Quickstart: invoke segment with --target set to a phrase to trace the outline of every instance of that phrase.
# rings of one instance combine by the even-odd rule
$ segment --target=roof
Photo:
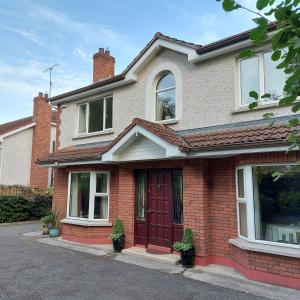
[[[78,94],[84,92],[100,87],[113,83],[120,81],[126,78],[125,77],[125,76],[129,71],[136,63],[140,58],[151,46],[155,41],[159,39],[167,41],[172,43],[190,48],[194,50],[198,49],[201,45],[196,44],[177,39],[163,34],[159,32],[157,32],[151,40],[142,50],[132,61],[125,69],[121,74],[111,77],[111,78],[100,81],[94,83],[78,89],[68,92],[52,97],[51,96],[50,102],[54,101]]]
[[[291,128],[281,122],[286,119],[280,119],[276,125],[271,126],[266,123],[257,125],[256,121],[246,122],[247,125],[240,124],[240,127],[232,128],[216,129],[211,128],[188,131],[176,131],[165,125],[151,122],[136,117],[129,126],[111,142],[97,143],[90,146],[88,144],[69,147],[57,151],[49,155],[38,160],[38,164],[52,164],[56,162],[60,163],[84,161],[101,160],[102,154],[109,150],[131,130],[135,126],[140,126],[167,142],[178,147],[181,151],[186,153],[193,152],[207,151],[228,149],[275,146],[288,144],[287,137],[291,132]]]
[[[231,36],[224,39],[219,40],[209,44],[202,46],[199,47],[196,52],[200,55],[228,46],[232,45],[239,42],[249,39],[250,34],[252,30],[248,30],[241,33],[234,35]],[[267,31],[268,29],[268,32],[274,31],[277,27],[278,23],[277,22],[273,22],[268,25]]]
[[[268,126],[267,125],[255,127],[248,127],[237,129],[214,131],[192,134],[185,136],[184,138],[190,147],[190,151],[194,151],[213,150],[216,148],[236,148],[245,147],[264,146],[282,144],[287,144],[287,136],[291,133],[291,129],[287,125],[283,124],[276,124],[278,125]]]
[[[0,135],[4,135],[5,134],[23,127],[28,125],[34,122],[32,116],[28,117],[27,117],[13,121],[6,123],[0,125]]]
[[[202,45],[177,39],[163,34],[158,31],[154,36],[149,42],[125,69],[122,73],[107,79],[93,83],[78,89],[55,96],[50,99],[50,101],[55,101],[60,100],[64,98],[72,96],[85,92],[114,83],[124,80],[126,75],[137,62],[143,55],[158,39],[162,40],[192,49],[199,55],[200,55],[225,47],[248,39],[251,32],[250,30],[237,34],[203,46]],[[268,25],[268,31],[274,31],[277,27],[277,22],[273,22]]]
[[[96,144],[89,147],[82,147],[82,145],[68,147],[61,149],[49,154],[49,155],[39,158],[38,161],[39,163],[48,164],[58,162],[56,163],[69,162],[88,161],[101,160],[101,154],[106,150],[107,146],[107,144],[100,143],[96,143]]]
[[[27,117],[15,120],[7,123],[1,124],[0,125],[0,136],[8,133],[34,123],[34,119],[33,116],[28,116],[30,117]],[[57,112],[53,110],[51,118],[51,122],[56,123],[57,117]]]
[[[112,148],[118,141],[122,139],[122,137],[126,135],[126,133],[130,131],[134,126],[138,125],[142,127],[167,142],[173,145],[177,146],[181,149],[187,150],[188,146],[185,141],[181,136],[177,134],[177,132],[170,128],[162,124],[158,123],[151,122],[140,118],[134,118],[131,124],[112,141],[107,148],[106,151]]]

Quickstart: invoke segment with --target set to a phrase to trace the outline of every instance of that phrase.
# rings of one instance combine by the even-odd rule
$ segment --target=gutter
[[[249,31],[239,36],[233,37],[235,38],[230,38],[223,40],[218,43],[213,43],[206,46],[201,47],[196,51],[199,56],[194,58],[189,61],[195,63],[203,61],[219,56],[240,50],[246,48],[253,46],[253,42],[249,37],[250,31]],[[270,41],[273,36],[277,31],[275,31],[276,27],[273,23],[268,30],[268,35],[267,42]]]
[[[120,79],[119,81],[108,84],[105,84],[100,86],[96,88],[88,89],[86,91],[80,92],[75,91],[71,92],[69,96],[64,96],[68,94],[69,93],[57,96],[50,99],[52,105],[56,105],[80,99],[85,97],[94,95],[100,92],[102,92],[113,89],[114,88],[126,85],[138,81],[134,78],[129,78],[127,79]]]
[[[267,147],[256,147],[248,148],[250,147],[245,148],[231,149],[221,149],[217,150],[205,151],[192,152],[186,153],[186,156],[169,157],[159,158],[153,160],[163,160],[182,159],[205,158],[210,159],[222,157],[231,156],[242,154],[262,153],[277,152],[286,152],[290,146],[287,145],[281,146],[274,144]],[[53,163],[44,163],[38,164],[42,167],[55,168],[63,167],[80,165],[101,164],[108,164],[129,163],[133,161],[112,161],[92,160],[94,161],[61,162],[61,163],[57,162]],[[149,161],[147,160],[140,160],[143,161]],[[296,149],[291,151],[297,151]]]

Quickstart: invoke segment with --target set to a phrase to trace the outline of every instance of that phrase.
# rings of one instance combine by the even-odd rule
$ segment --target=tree
[[[242,9],[247,11],[254,15],[253,21],[256,26],[250,33],[249,37],[253,44],[252,47],[241,52],[239,58],[248,58],[255,55],[255,48],[260,46],[270,40],[272,48],[272,60],[278,62],[277,69],[282,69],[287,76],[285,83],[283,96],[278,99],[278,106],[290,106],[293,113],[300,112],[300,100],[299,102],[300,91],[300,0],[285,0],[278,3],[273,0],[256,0],[256,10],[253,10],[240,4],[239,1],[229,0],[216,0],[222,3],[223,9],[228,12],[238,9]],[[289,150],[300,150],[299,131],[300,119],[296,117],[289,120],[287,126],[291,127],[291,132],[286,139],[290,142]],[[248,94],[254,101],[248,105],[250,109],[255,109],[259,103],[259,99],[266,99],[271,98],[270,94],[259,95],[258,91],[252,91]],[[277,179],[285,172],[277,172],[272,175]],[[262,116],[267,119],[273,117],[273,113],[267,113]],[[270,35],[269,33],[271,29],[274,34]]]

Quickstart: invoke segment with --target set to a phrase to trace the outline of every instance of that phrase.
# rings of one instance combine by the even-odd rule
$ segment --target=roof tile
[[[0,125],[0,135],[2,135],[18,129],[30,124],[34,122],[32,116],[28,117],[20,119],[10,122],[3,124]]]
[[[45,157],[39,159],[38,163],[42,164],[85,161],[100,160],[102,154],[110,149],[128,132],[135,126],[138,125],[142,127],[169,143],[178,146],[183,152],[196,151],[207,151],[216,149],[245,147],[258,146],[265,146],[277,144],[286,144],[288,134],[292,132],[290,128],[284,124],[279,124],[271,126],[265,125],[263,126],[245,127],[234,129],[219,130],[194,133],[185,135],[181,135],[177,132],[165,125],[144,120],[136,117],[129,126],[115,139],[109,144],[98,146],[80,148],[76,146],[73,146],[58,150]]]

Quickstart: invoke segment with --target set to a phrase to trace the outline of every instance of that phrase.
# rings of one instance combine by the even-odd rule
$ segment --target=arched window
[[[163,74],[158,81],[156,88],[156,121],[161,121],[166,120],[175,119],[175,97],[176,87],[174,75],[170,72]]]

